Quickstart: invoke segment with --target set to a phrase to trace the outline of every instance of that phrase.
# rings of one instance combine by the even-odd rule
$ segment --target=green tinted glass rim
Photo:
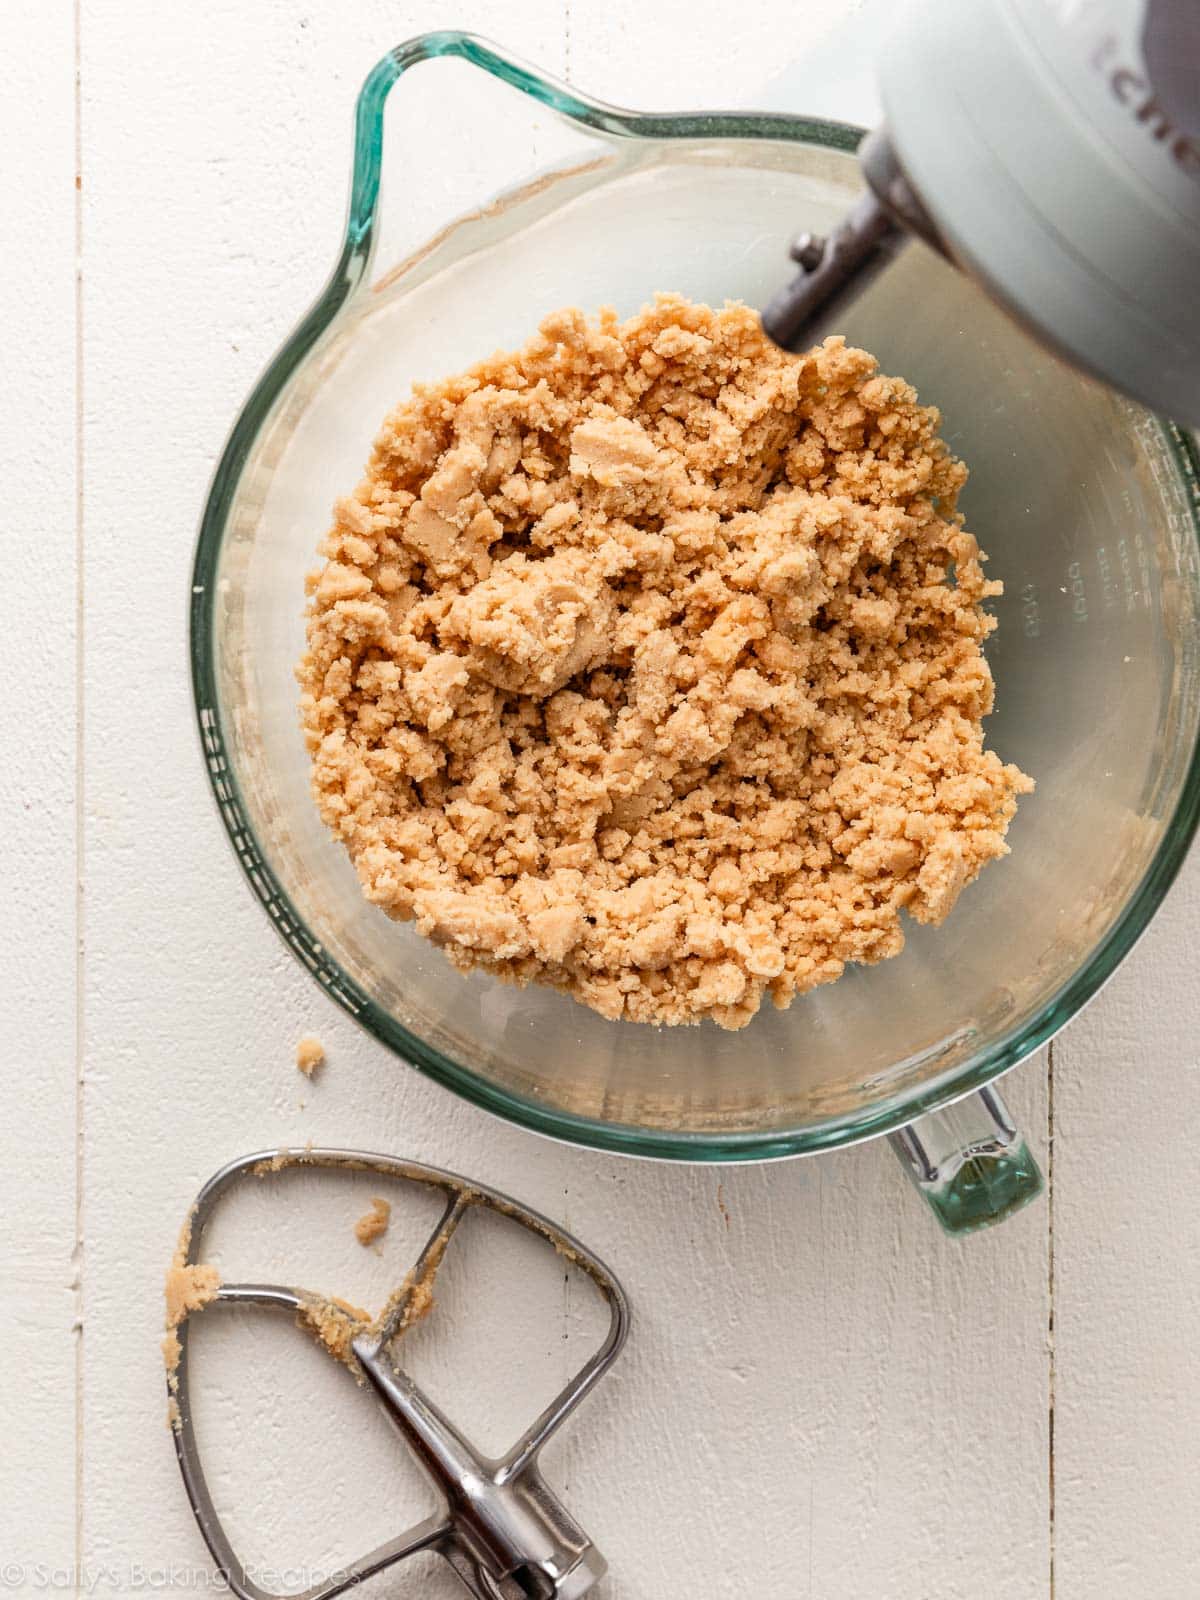
[[[387,54],[371,72],[357,97],[351,198],[340,256],[325,288],[263,373],[236,420],[216,468],[198,532],[190,604],[190,660],[194,701],[206,770],[229,840],[250,885],[284,941],[338,1003],[370,1033],[425,1075],[483,1109],[546,1136],[617,1153],[696,1162],[765,1160],[818,1152],[882,1135],[984,1086],[1043,1045],[1098,992],[1144,931],[1186,856],[1200,817],[1200,744],[1194,747],[1175,808],[1154,858],[1122,914],[1086,963],[1029,1022],[1007,1034],[950,1078],[857,1112],[791,1131],[723,1134],[664,1130],[602,1121],[561,1111],[496,1086],[428,1045],[379,1007],[315,940],[258,846],[226,748],[216,673],[216,574],[230,511],[247,458],[283,391],[314,345],[326,334],[366,274],[376,233],[385,102],[396,81],[411,65],[443,56],[465,59],[591,132],[614,139],[787,141],[853,153],[865,131],[845,124],[767,113],[641,114],[588,99],[470,34],[444,30],[416,37]],[[1160,423],[1190,498],[1192,532],[1200,549],[1200,458],[1192,439],[1170,421]]]

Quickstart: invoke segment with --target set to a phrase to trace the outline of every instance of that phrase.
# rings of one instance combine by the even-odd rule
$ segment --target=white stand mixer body
[[[901,165],[953,256],[1045,342],[1123,391],[1181,420],[1200,423],[1200,7],[1187,0],[925,0],[910,9],[881,61],[881,89],[888,134]]]

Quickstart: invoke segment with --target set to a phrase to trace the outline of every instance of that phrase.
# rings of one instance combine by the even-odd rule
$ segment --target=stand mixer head
[[[1200,424],[1200,12],[1187,0],[926,0],[911,9],[883,59],[880,78],[886,121],[859,150],[868,192],[827,239],[801,234],[791,252],[802,270],[763,312],[764,328],[784,348],[805,349],[830,329],[839,312],[915,235],[970,274],[1041,342],[1116,388],[1187,423]]]

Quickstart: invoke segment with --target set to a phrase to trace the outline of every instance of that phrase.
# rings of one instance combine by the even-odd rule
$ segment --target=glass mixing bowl
[[[943,410],[946,439],[972,469],[962,506],[1005,588],[989,653],[998,688],[988,741],[1038,780],[1010,830],[1011,856],[987,868],[941,929],[912,926],[901,957],[847,975],[734,1033],[609,1022],[560,994],[458,973],[433,946],[365,901],[345,852],[327,835],[310,798],[293,671],[303,645],[303,582],[335,498],[356,484],[378,423],[414,379],[435,378],[528,337],[546,311],[568,303],[631,312],[664,287],[700,300],[763,303],[788,270],[785,243],[800,228],[824,232],[858,193],[857,129],[766,114],[639,115],[591,102],[462,34],[438,33],[402,45],[375,68],[359,94],[350,211],[340,258],[325,291],[265,372],[233,428],[204,512],[195,564],[191,622],[195,697],[208,769],[228,832],[251,884],[284,939],[333,998],[409,1063],[478,1104],[545,1134],[637,1155],[723,1162],[810,1153],[888,1131],[947,1227],[964,1228],[1000,1215],[1037,1191],[1038,1172],[989,1082],[1050,1037],[1099,988],[1145,926],[1181,861],[1197,821],[1200,605],[1195,457],[1177,429],[1099,388],[1030,343],[963,275],[915,244],[848,315],[844,331]],[[427,167],[397,160],[395,202],[381,204],[385,101],[411,65],[440,55],[460,58],[557,114],[568,131],[563,158],[406,253],[388,242],[435,180]]]

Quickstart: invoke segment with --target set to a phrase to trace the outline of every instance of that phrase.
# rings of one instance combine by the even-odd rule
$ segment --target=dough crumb
[[[354,1231],[359,1244],[365,1247],[371,1245],[386,1232],[390,1222],[391,1206],[387,1200],[379,1197],[373,1197],[371,1201],[371,1209],[356,1221]]]
[[[307,1296],[302,1303],[296,1318],[300,1325],[315,1335],[326,1350],[342,1363],[353,1366],[352,1341],[372,1326],[370,1313],[339,1297]]]
[[[203,1308],[216,1298],[220,1287],[219,1271],[210,1264],[199,1263],[189,1264],[187,1260],[191,1241],[191,1220],[190,1215],[182,1231],[165,1280],[164,1291],[165,1304],[164,1333],[161,1345],[168,1381],[168,1423],[176,1431],[181,1424],[177,1395],[178,1389],[178,1367],[182,1349],[177,1330],[190,1314]]]
[[[307,1077],[312,1077],[315,1072],[325,1062],[325,1052],[321,1040],[310,1034],[302,1037],[298,1042],[296,1048],[296,1065],[298,1070]]]
[[[191,1312],[201,1309],[215,1298],[220,1286],[219,1274],[214,1266],[207,1264],[185,1265],[176,1262],[168,1271],[165,1290],[166,1310],[166,1323],[169,1328],[176,1328]]]
[[[1032,780],[985,748],[982,728],[994,691],[982,644],[995,625],[983,603],[1000,591],[955,506],[967,472],[939,437],[940,418],[902,379],[880,375],[874,358],[834,337],[801,357],[778,351],[745,305],[710,308],[667,293],[626,321],[567,308],[546,318],[529,344],[415,392],[383,422],[363,483],[338,505],[309,586],[306,652],[297,670],[314,794],[324,821],[350,854],[368,899],[437,943],[457,966],[558,987],[612,1020],[745,1026],[767,996],[775,1005],[903,948],[902,915],[939,923],[986,864],[1006,853],[1005,830]]]
[[[426,1315],[434,1305],[432,1286],[441,1258],[439,1254],[419,1278],[410,1272],[376,1317],[338,1296],[309,1295],[304,1298],[297,1316],[298,1325],[315,1336],[330,1354],[349,1368],[359,1383],[365,1380],[352,1347],[355,1340],[362,1335],[381,1335],[386,1327],[390,1341],[399,1338]],[[398,1319],[394,1315],[395,1309],[404,1302]]]

